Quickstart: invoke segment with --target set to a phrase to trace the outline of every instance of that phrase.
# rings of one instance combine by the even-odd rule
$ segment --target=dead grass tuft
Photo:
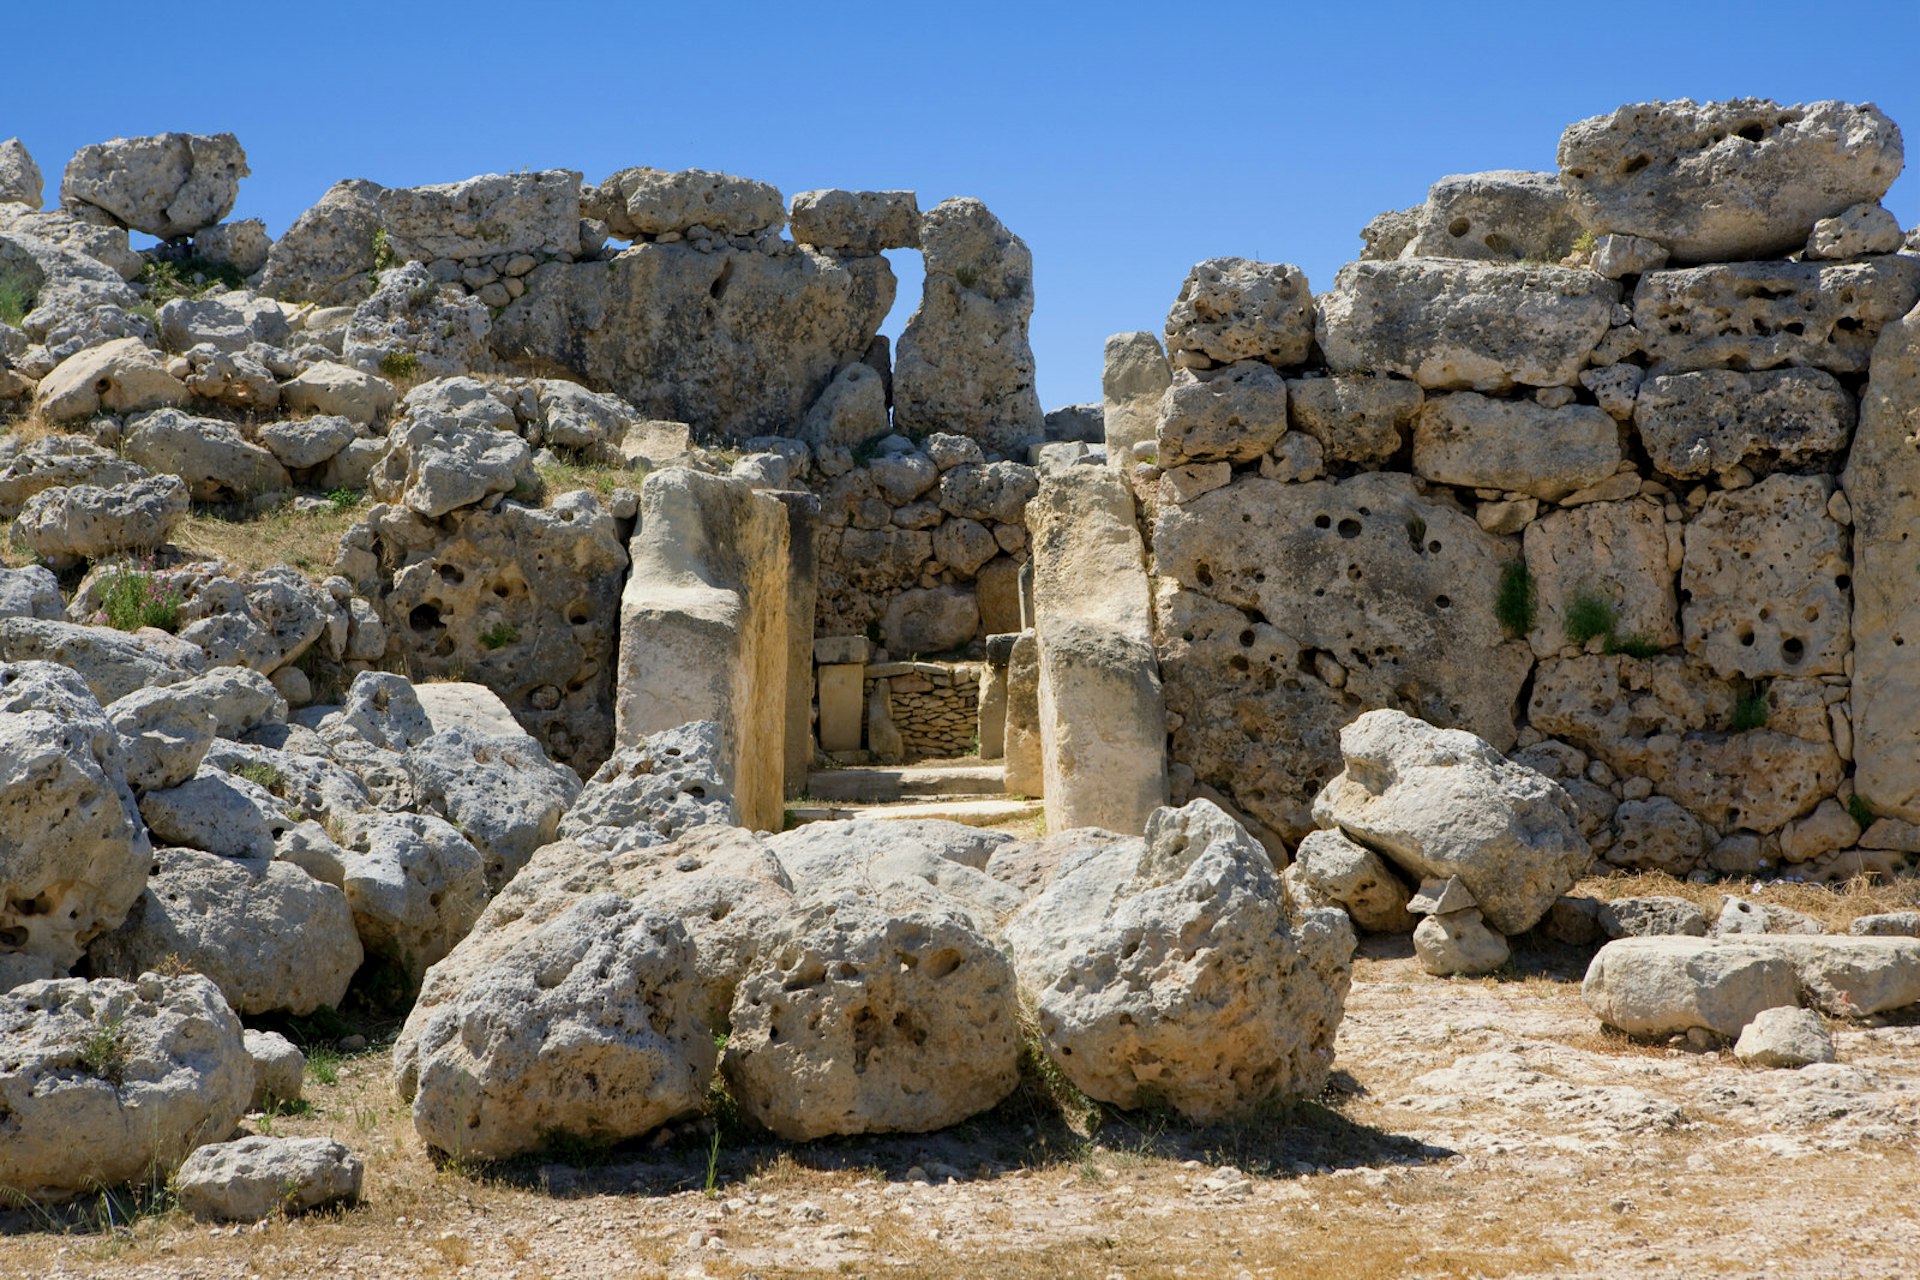
[[[197,508],[177,525],[172,540],[185,550],[218,557],[239,568],[255,570],[288,565],[317,580],[332,574],[341,535],[365,517],[365,508],[330,506],[324,510],[298,511],[290,501],[264,514],[234,519],[213,508]]]
[[[1700,907],[1710,921],[1717,917],[1723,899],[1729,895],[1796,911],[1818,920],[1828,931],[1844,933],[1849,923],[1858,916],[1920,908],[1920,879],[1905,878],[1883,883],[1860,875],[1832,886],[1786,881],[1729,881],[1707,884],[1678,879],[1660,871],[1590,877],[1578,883],[1572,893],[1609,901],[1638,896],[1667,896],[1684,898]]]

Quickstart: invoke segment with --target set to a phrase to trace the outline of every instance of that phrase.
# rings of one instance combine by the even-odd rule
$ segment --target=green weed
[[[1614,604],[1603,596],[1589,592],[1580,592],[1569,601],[1565,611],[1564,626],[1568,641],[1577,646],[1583,646],[1597,637],[1612,637],[1617,623],[1617,613]]]
[[[1514,559],[1503,568],[1494,608],[1496,618],[1509,637],[1517,638],[1529,634],[1535,625],[1537,606],[1537,590],[1524,559]]]
[[[383,228],[378,228],[374,232],[371,240],[373,271],[376,276],[396,265],[396,254],[392,247],[387,231]]]
[[[1729,725],[1732,732],[1741,733],[1765,727],[1770,715],[1770,704],[1767,685],[1764,681],[1741,681],[1736,687],[1736,699],[1730,718]]]
[[[520,634],[516,628],[506,622],[500,622],[481,632],[478,638],[482,646],[490,650],[502,648],[519,640]]]
[[[35,305],[37,291],[25,278],[14,272],[0,273],[0,322],[17,328]]]
[[[335,512],[346,513],[360,506],[364,496],[356,490],[345,488],[337,488],[327,492],[325,496]]]
[[[1663,653],[1663,647],[1642,633],[1633,633],[1623,637],[1610,637],[1606,646],[1607,653],[1627,656],[1638,659],[1648,659]]]
[[[391,380],[400,380],[414,378],[420,373],[420,360],[415,352],[402,350],[389,353],[381,357],[378,366],[381,374]]]
[[[238,766],[232,771],[234,775],[252,782],[273,794],[279,795],[285,783],[285,776],[279,768],[265,761],[249,761]]]
[[[91,1030],[81,1043],[79,1062],[88,1072],[117,1086],[123,1082],[122,1074],[125,1067],[125,1040],[127,1031],[125,1015],[112,1016]]]
[[[1847,801],[1847,812],[1863,830],[1873,824],[1876,816],[1869,802],[1856,791]]]
[[[245,276],[229,264],[216,264],[192,256],[178,260],[149,259],[136,282],[144,287],[147,300],[156,306],[180,298],[197,299],[213,293],[245,287]]]
[[[184,601],[183,594],[148,571],[122,567],[103,576],[100,583],[101,606],[96,621],[119,630],[132,631],[151,626],[170,633],[178,627],[180,609]]]

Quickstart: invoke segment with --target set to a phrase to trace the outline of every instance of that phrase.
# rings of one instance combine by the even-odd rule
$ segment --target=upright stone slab
[[[817,673],[817,693],[819,709],[818,733],[820,748],[828,753],[859,751],[862,743],[863,679],[864,663],[835,663],[819,666]]]
[[[1170,369],[1159,340],[1149,331],[1111,335],[1105,342],[1102,381],[1105,439],[1108,464],[1125,470],[1133,464],[1133,446],[1142,440],[1153,440],[1157,434],[1160,400],[1170,383]]]
[[[1123,477],[1106,468],[1076,467],[1043,476],[1039,495],[1027,507],[1034,552],[1034,594],[1039,663],[1038,692],[1047,824],[1050,831],[1090,826],[1127,834],[1143,833],[1150,813],[1167,802],[1166,717],[1151,629],[1151,593],[1131,496]]]
[[[1038,647],[1033,632],[1029,629],[1016,636],[1010,648],[1007,672],[1007,700],[1004,745],[1004,785],[1008,795],[1038,797],[1044,794],[1045,783],[1042,765],[1038,691],[1039,679]]]
[[[1920,312],[1918,308],[1883,329],[1872,353],[1869,381],[1842,485],[1853,514],[1853,642],[1852,719],[1856,791],[1879,815],[1920,822],[1920,661],[1920,562],[1910,538],[1920,516]]]
[[[814,695],[814,631],[818,589],[813,530],[821,508],[818,497],[801,490],[784,490],[769,494],[784,506],[788,521],[787,632],[787,675],[785,717],[784,798],[795,799],[804,793],[813,758],[814,744],[811,711]]]
[[[644,736],[696,720],[715,720],[722,726],[743,826],[778,831],[782,821],[788,667],[788,515],[774,498],[755,492],[746,481],[675,468],[650,475],[642,485],[640,519],[631,544],[632,571],[622,597],[615,736],[618,746],[636,745]]]

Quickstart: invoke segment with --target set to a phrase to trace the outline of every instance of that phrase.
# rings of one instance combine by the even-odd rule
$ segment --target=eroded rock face
[[[1418,212],[1418,227],[1397,256],[1455,258],[1502,262],[1526,260],[1555,262],[1567,255],[1582,229],[1556,174],[1511,170],[1444,176],[1430,188],[1426,203]]]
[[[1361,716],[1340,732],[1345,768],[1316,798],[1313,815],[1322,827],[1336,827],[1421,878],[1458,877],[1496,931],[1510,935],[1531,927],[1588,867],[1591,852],[1578,831],[1574,803],[1557,784],[1530,768],[1505,760],[1486,743],[1466,732],[1437,729],[1400,712],[1380,709]]]
[[[59,972],[72,967],[91,938],[121,923],[146,882],[152,847],[125,779],[117,735],[97,700],[77,673],[45,662],[0,663],[0,953],[41,958]]]
[[[352,849],[345,862],[344,889],[353,924],[366,950],[397,963],[417,988],[424,974],[467,935],[487,903],[486,859],[449,822],[430,815],[404,813],[364,817],[353,824]]]
[[[217,223],[233,209],[240,179],[249,175],[245,153],[233,134],[203,135],[172,133],[129,139],[122,138],[82,147],[67,164],[61,190],[62,204],[79,216],[146,233],[164,241],[183,238]]]
[[[726,247],[703,253],[684,243],[645,243],[606,261],[543,264],[526,277],[528,291],[493,322],[492,349],[504,360],[554,365],[630,402],[641,417],[686,422],[701,436],[738,440],[790,431],[839,369],[860,360],[892,305],[895,283],[889,264],[880,255],[846,259],[806,249],[778,256]]]
[[[1331,291],[1318,299],[1317,338],[1334,373],[1390,372],[1431,389],[1505,390],[1515,386],[1570,386],[1607,330],[1620,287],[1588,271],[1546,266],[1481,265],[1440,259],[1411,259],[1397,262],[1357,262],[1342,268]]]
[[[15,136],[0,144],[0,203],[15,203],[32,210],[40,209],[43,197],[43,177],[37,164],[21,140]]]
[[[1529,638],[1537,657],[1555,655],[1569,644],[1568,619],[1577,601],[1604,600],[1611,607],[1615,638],[1663,649],[1680,641],[1679,616],[1669,564],[1669,528],[1659,503],[1634,498],[1623,502],[1596,502],[1556,511],[1528,525],[1523,536],[1525,562],[1536,592],[1536,624]]]
[[[1156,438],[1161,399],[1170,382],[1170,368],[1158,338],[1148,331],[1112,335],[1104,343],[1102,381],[1103,430],[1110,466],[1130,467],[1134,445]]]
[[[452,821],[485,858],[487,885],[496,890],[514,876],[536,850],[554,840],[562,815],[581,791],[580,779],[569,769],[551,763],[534,739],[517,732],[512,736],[488,735],[455,726],[435,733],[407,752],[406,763],[418,807]]]
[[[1270,1099],[1315,1091],[1325,1078],[1348,984],[1353,935],[1341,912],[1292,912],[1263,848],[1214,804],[1196,801],[1154,813],[1144,840],[1090,845],[1068,857],[1050,884],[1008,924],[1007,937],[1023,982],[1036,994],[1041,1037],[1053,1061],[1075,1086],[1096,1099],[1129,1108],[1158,1101],[1201,1123],[1244,1113]]]
[[[1018,1080],[1019,1006],[1014,967],[967,915],[924,888],[899,884],[828,898],[793,916],[741,981],[735,996],[722,1070],[741,1108],[782,1139],[807,1140],[832,1134],[932,1131],[988,1109],[1011,1092]]]
[[[1035,365],[1027,334],[1034,303],[1032,257],[1027,245],[976,199],[957,198],[944,201],[922,215],[921,237],[926,273],[921,303],[902,334],[896,355],[894,378],[895,428],[914,437],[941,431],[973,437],[987,450],[1008,455],[1045,435],[1045,421],[1034,385]]]
[[[867,191],[817,190],[798,193],[792,198],[790,216],[793,240],[798,243],[855,252],[878,252],[889,248],[919,248],[921,217],[915,193],[908,191]]]
[[[1634,423],[1655,467],[1675,479],[1694,480],[1744,464],[1751,470],[1768,464],[1789,467],[1817,461],[1846,447],[1856,417],[1853,399],[1833,376],[1816,369],[1796,368],[1756,373],[1714,370],[1649,378],[1640,385],[1633,412]]]
[[[1826,511],[1833,486],[1827,477],[1776,474],[1747,489],[1716,493],[1687,528],[1681,587],[1688,597],[1683,610],[1688,649],[1720,673],[1757,677],[1840,674],[1851,643],[1851,560],[1844,532]]]
[[[1207,260],[1190,269],[1165,322],[1168,361],[1176,367],[1200,369],[1254,359],[1280,369],[1301,364],[1307,359],[1313,340],[1313,300],[1305,272],[1290,264],[1256,262],[1239,257]]]
[[[647,736],[635,745],[618,749],[591,777],[563,816],[558,830],[560,837],[613,854],[667,842],[694,828],[712,824],[739,825],[725,773],[720,725],[704,720]]]
[[[1559,143],[1560,180],[1582,221],[1593,230],[1642,236],[1665,245],[1680,263],[1753,258],[1801,248],[1815,222],[1861,202],[1878,201],[1902,170],[1903,152],[1899,128],[1874,106],[1827,101],[1786,106],[1762,98],[1703,103],[1681,100],[1630,105],[1568,126]]]
[[[35,404],[42,416],[55,421],[87,418],[102,411],[124,413],[180,404],[187,398],[187,388],[167,371],[156,354],[137,337],[119,337],[70,355],[44,377],[36,390]]]
[[[580,251],[580,173],[564,170],[484,175],[453,183],[385,190],[379,194],[380,215],[393,253],[399,261],[488,258],[518,253],[576,256]]]
[[[148,973],[135,982],[71,979],[28,983],[0,996],[0,1107],[8,1116],[8,1140],[0,1146],[0,1183],[39,1201],[56,1201],[126,1183],[175,1166],[193,1147],[226,1138],[244,1112],[254,1076],[239,1021],[212,982],[196,974],[166,979]]]
[[[431,1009],[417,1010],[411,1098],[415,1129],[430,1146],[470,1159],[498,1159],[535,1148],[556,1131],[609,1142],[639,1136],[674,1118],[702,1108],[716,1056],[712,1034],[699,1012],[702,997],[693,944],[678,921],[610,893],[587,896],[519,939],[515,948],[493,958],[458,994]]]
[[[1174,375],[1160,403],[1157,464],[1166,469],[1197,461],[1248,462],[1268,452],[1287,430],[1287,383],[1270,367],[1257,361],[1247,361],[1196,374],[1183,367]]]
[[[1407,438],[1411,426],[1425,399],[1418,383],[1390,377],[1338,376],[1287,381],[1291,426],[1317,439],[1329,461],[1377,464],[1392,459]]]
[[[379,274],[377,287],[356,308],[346,330],[343,351],[345,362],[366,372],[395,372],[405,367],[429,375],[460,375],[489,368],[488,338],[492,325],[486,305],[475,297],[442,288],[424,266],[414,261]]]
[[[710,236],[750,235],[780,226],[786,218],[781,193],[772,185],[723,173],[694,169],[675,171],[638,167],[620,170],[582,193],[581,213],[604,222],[612,234],[623,239],[687,232],[704,226]]]
[[[240,431],[224,421],[190,415],[177,409],[163,408],[131,419],[124,448],[127,458],[157,473],[170,473],[184,480],[193,499],[205,502],[233,501],[287,488],[291,482],[284,466],[267,450],[246,440]]]
[[[292,301],[311,301],[324,306],[355,305],[366,298],[374,283],[376,233],[381,231],[380,196],[384,190],[376,183],[355,179],[334,184],[316,205],[303,212],[270,250],[260,289],[271,296]]]
[[[52,567],[66,569],[81,563],[131,551],[151,551],[164,544],[178,520],[189,510],[187,486],[177,475],[156,475],[110,489],[85,484],[42,491],[27,502],[13,526],[13,537]]]
[[[364,1163],[342,1144],[329,1138],[289,1138],[258,1135],[197,1148],[181,1166],[175,1183],[182,1207],[201,1220],[256,1222],[280,1213],[298,1213],[327,1204],[357,1200],[364,1175]]]
[[[1442,483],[1522,492],[1553,501],[1612,476],[1623,458],[1615,422],[1599,408],[1572,404],[1553,410],[1529,400],[1497,400],[1470,391],[1428,398],[1414,419],[1413,466],[1418,475]]]
[[[1842,374],[1865,372],[1880,328],[1902,317],[1920,296],[1920,258],[1897,255],[1844,263],[1752,262],[1652,272],[1642,276],[1632,298],[1633,323],[1657,374],[1722,367],[1755,370],[1795,364]]]
[[[1303,895],[1308,906],[1338,906],[1349,914],[1358,928],[1378,933],[1403,933],[1412,928],[1414,922],[1407,908],[1410,890],[1378,855],[1334,829],[1313,832],[1301,841],[1285,876],[1287,884]]]

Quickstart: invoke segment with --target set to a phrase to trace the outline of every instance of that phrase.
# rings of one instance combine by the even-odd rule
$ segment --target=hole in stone
[[[1344,539],[1350,540],[1358,537],[1362,531],[1362,524],[1357,520],[1350,517],[1341,520],[1337,527],[1338,534]]]
[[[1443,594],[1435,597],[1435,606],[1441,609],[1447,609],[1451,607],[1451,600],[1449,596]]]
[[[1243,630],[1239,635],[1238,639],[1242,647],[1249,648],[1254,644],[1256,637],[1255,632],[1250,628]]]
[[[438,575],[445,583],[457,585],[464,581],[464,572],[454,565],[442,563],[437,568]]]
[[[1782,642],[1782,656],[1789,665],[1796,665],[1803,661],[1805,656],[1805,644],[1801,639],[1794,637],[1789,637]]]
[[[409,612],[409,627],[417,633],[426,633],[442,626],[443,622],[439,610],[431,604],[420,604]]]
[[[1313,523],[1316,528],[1324,530],[1331,527],[1331,519],[1328,515],[1322,514],[1316,516]]]
[[[1761,142],[1765,135],[1765,127],[1756,123],[1744,126],[1735,131],[1736,135],[1751,142]]]
[[[1650,165],[1651,161],[1649,156],[1642,154],[1629,159],[1621,168],[1621,173],[1627,175],[1637,173]]]
[[[1463,217],[1459,217],[1452,220],[1447,227],[1448,234],[1456,239],[1466,236],[1471,229],[1471,223],[1469,219]]]

